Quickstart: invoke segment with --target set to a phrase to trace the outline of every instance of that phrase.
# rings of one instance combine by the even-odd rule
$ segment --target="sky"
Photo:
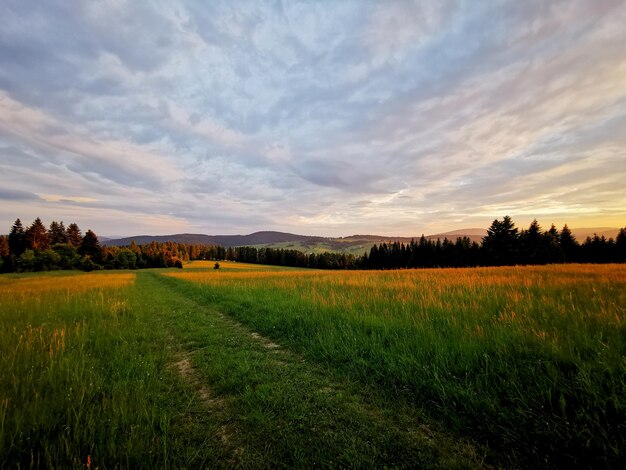
[[[626,227],[626,4],[623,0],[347,1],[130,1],[2,0],[0,10],[0,233],[7,233],[17,216],[28,226],[35,217],[76,223],[103,236],[182,233],[230,234],[269,230],[332,236],[371,234],[412,236],[470,227],[484,227],[507,214],[522,228],[536,217],[545,229],[552,223],[574,227]]]

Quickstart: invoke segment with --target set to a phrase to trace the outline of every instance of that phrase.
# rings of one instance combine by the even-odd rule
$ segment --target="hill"
[[[246,235],[229,235],[183,234],[161,235],[157,236],[149,235],[143,235],[114,239],[102,239],[103,244],[111,246],[127,246],[134,240],[136,244],[145,244],[153,241],[162,242],[172,241],[178,243],[201,244],[214,244],[227,247],[246,246],[292,249],[312,253],[317,253],[331,251],[360,255],[369,251],[374,244],[394,242],[407,243],[422,236],[407,237],[372,235],[354,235],[346,237],[325,237],[301,235],[283,232],[269,231],[261,231]],[[466,229],[425,236],[429,239],[445,238],[454,239],[460,236],[466,236],[479,243],[486,230],[482,229]]]
[[[598,227],[594,228],[580,228],[570,229],[576,238],[580,243],[583,243],[587,237],[592,237],[596,234],[599,236],[603,236],[608,239],[609,238],[615,239],[619,232],[619,228],[605,227]]]
[[[190,233],[154,236],[152,235],[144,235],[134,236],[117,239],[106,240],[103,244],[114,246],[122,246],[129,245],[133,240],[138,244],[145,244],[153,241],[162,242],[172,241],[177,243],[200,244],[213,244],[227,247],[242,246],[248,246],[262,244],[273,244],[297,241],[320,242],[326,239],[322,237],[307,236],[273,231],[260,231],[245,235],[222,235],[188,234]]]
[[[331,237],[311,236],[273,231],[260,231],[245,235],[233,235],[177,234],[156,236],[150,235],[143,235],[114,239],[101,239],[103,244],[111,246],[127,246],[134,240],[138,244],[146,244],[152,241],[163,242],[171,241],[180,243],[197,244],[212,244],[227,247],[246,246],[292,249],[310,253],[317,253],[330,251],[360,255],[369,251],[374,244],[394,242],[408,243],[412,240],[421,238],[421,234],[414,237],[384,236],[378,235],[355,235],[344,237]],[[433,240],[447,238],[454,241],[459,237],[467,237],[479,244],[486,233],[486,229],[478,228],[468,228],[427,235],[426,238]],[[587,228],[572,229],[573,233],[582,244],[587,236],[592,236],[596,233],[607,238],[615,238],[620,229],[607,227]]]

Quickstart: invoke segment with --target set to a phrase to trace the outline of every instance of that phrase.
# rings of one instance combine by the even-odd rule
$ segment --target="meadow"
[[[192,262],[182,270],[150,270],[134,272],[63,273],[0,276],[0,466],[181,467],[406,467],[438,468],[602,466],[618,468],[626,455],[626,265],[563,265],[524,267],[382,271],[317,271],[222,262],[219,270],[209,262]]]

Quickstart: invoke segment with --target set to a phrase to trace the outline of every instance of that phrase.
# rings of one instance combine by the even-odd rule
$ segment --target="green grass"
[[[619,467],[625,454],[626,378],[626,266],[566,266],[377,272],[327,272],[226,263],[217,271],[207,262],[190,264],[183,270],[154,270],[120,273],[51,273],[23,276],[0,276],[0,468],[46,467],[153,468],[227,468],[326,467],[477,468],[482,466]]]
[[[310,361],[321,364],[391,400],[428,409],[430,415],[461,435],[473,436],[489,446],[489,459],[500,464],[555,466],[573,465],[616,466],[624,459],[626,431],[626,325],[624,321],[626,300],[626,266],[564,266],[380,272],[340,272],[279,276],[269,273],[252,277],[226,273],[197,276],[182,273],[181,278],[197,282],[199,295],[245,324],[297,351]]]
[[[85,466],[104,468],[181,468],[372,467],[392,466],[434,468],[473,468],[480,465],[480,453],[471,444],[430,425],[412,408],[396,417],[396,409],[379,408],[353,384],[283,348],[276,347],[196,297],[196,286],[160,276],[160,271],[140,272],[130,284],[116,280],[116,274],[100,273],[88,275],[95,281],[108,287],[79,290],[86,276],[37,276],[27,280],[4,279],[0,286],[1,303],[0,315],[0,467],[63,468]],[[238,265],[239,272],[254,272]]]
[[[144,455],[157,454],[155,462],[165,462],[167,454],[166,434],[169,417],[162,409],[167,388],[175,385],[174,381],[163,375],[165,360],[155,340],[159,335],[145,319],[141,311],[134,310],[129,302],[132,286],[115,288],[94,289],[74,294],[65,290],[10,295],[3,291],[0,331],[0,404],[4,405],[0,417],[0,467],[56,467],[77,466],[90,456],[97,465],[104,460],[126,467],[140,466]],[[71,276],[74,282],[80,283],[80,276]]]

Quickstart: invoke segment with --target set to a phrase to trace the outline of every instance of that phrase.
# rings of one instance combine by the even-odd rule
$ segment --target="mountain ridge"
[[[303,235],[277,231],[259,231],[244,235],[239,234],[231,235],[214,235],[187,233],[164,235],[142,235],[113,239],[103,240],[103,245],[114,246],[127,246],[133,241],[138,244],[145,244],[153,241],[162,242],[171,242],[194,244],[214,244],[226,247],[249,246],[290,249],[294,249],[307,252],[316,252],[333,251],[360,254],[370,249],[372,245],[387,242],[397,242],[408,243],[413,239],[418,240],[422,234],[411,237],[401,236],[367,235],[360,234],[343,237],[328,237]],[[488,231],[480,228],[465,228],[439,233],[424,236],[428,239],[434,240],[447,238],[454,241],[459,237],[467,237],[479,244]],[[582,243],[586,238],[596,233],[607,238],[615,238],[620,229],[609,227],[571,229],[575,237]]]

